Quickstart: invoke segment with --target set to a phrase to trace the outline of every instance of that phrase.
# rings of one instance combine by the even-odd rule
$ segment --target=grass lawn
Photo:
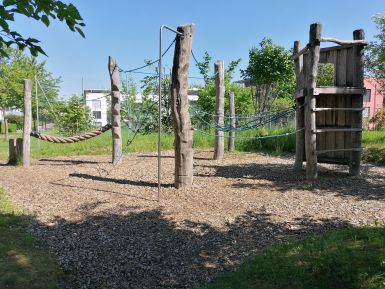
[[[28,217],[15,209],[8,199],[4,191],[0,190],[0,288],[5,289],[48,289],[59,288],[59,279],[63,276],[55,260],[45,251],[40,243],[35,240],[27,230],[28,222]]]
[[[371,228],[351,228],[335,232],[330,232],[320,236],[312,237],[302,241],[294,241],[287,244],[276,245],[257,255],[248,261],[237,271],[225,273],[216,280],[203,288],[209,289],[228,289],[232,288],[240,289],[244,288],[267,289],[285,288],[308,289],[323,288],[327,289],[346,288],[376,289],[385,288],[385,228],[381,227]]]

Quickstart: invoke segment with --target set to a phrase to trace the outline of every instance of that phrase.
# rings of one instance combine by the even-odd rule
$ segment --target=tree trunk
[[[5,139],[7,142],[9,138],[8,127],[8,122],[6,110],[7,109],[3,108],[3,112],[4,126],[4,133]]]

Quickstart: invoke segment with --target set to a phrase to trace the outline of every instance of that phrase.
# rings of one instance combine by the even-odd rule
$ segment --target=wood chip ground
[[[361,226],[385,220],[385,169],[364,164],[362,177],[348,177],[346,166],[322,165],[319,172],[319,180],[312,184],[307,183],[303,173],[293,172],[293,158],[274,157],[255,154],[229,155],[222,161],[212,161],[212,152],[199,152],[194,155],[194,184],[190,189],[176,190],[173,186],[174,161],[171,151],[164,156],[162,169],[163,185],[159,202],[157,202],[157,160],[155,154],[134,154],[125,157],[122,165],[113,168],[108,157],[65,157],[34,160],[30,170],[2,165],[0,185],[9,193],[13,202],[32,216],[34,234],[46,241],[50,251],[58,260],[67,277],[63,281],[62,288],[190,288],[212,279],[221,271],[234,269],[249,256],[271,244],[350,225]]]

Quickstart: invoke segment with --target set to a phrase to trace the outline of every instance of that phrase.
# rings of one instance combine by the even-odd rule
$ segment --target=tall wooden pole
[[[355,45],[353,49],[353,55],[355,60],[354,65],[354,78],[353,83],[354,87],[364,88],[364,62],[363,45]],[[350,175],[357,176],[360,174],[361,151],[351,151],[350,155],[349,170]],[[362,144],[362,131],[351,132],[351,142],[352,148],[360,149]],[[352,112],[352,119],[351,128],[357,128],[362,129],[362,112],[361,110],[357,112]],[[352,108],[363,108],[363,95],[352,95]],[[353,33],[353,40],[364,40],[365,36],[364,34],[364,30],[355,30]]]
[[[298,170],[302,170],[303,160],[304,160],[305,142],[304,144],[305,138],[305,133],[303,129],[305,124],[304,121],[304,108],[303,106],[304,102],[304,98],[302,97],[300,98],[296,98],[296,107],[297,105],[296,114],[296,147],[295,162],[294,169],[300,171]],[[302,89],[304,85],[303,80],[303,54],[300,57],[294,60],[296,77],[296,91]],[[294,44],[293,55],[297,54],[301,49],[301,44],[299,41],[295,41]]]
[[[224,80],[224,63],[222,60],[218,60],[214,65],[215,76],[216,94],[216,125],[223,128],[224,126],[224,95],[225,91]],[[215,134],[214,159],[219,160],[223,158],[224,152],[224,131],[216,129]]]
[[[234,92],[229,92],[229,108],[230,124],[230,128],[228,144],[228,149],[229,151],[233,151],[235,148],[235,134],[234,130],[236,127],[235,108]]]
[[[316,117],[315,113],[316,103],[316,98],[313,91],[316,87],[316,83],[320,53],[320,42],[322,25],[319,23],[315,23],[310,25],[309,42],[310,48],[309,46],[308,60],[309,66],[307,70],[306,88],[305,107],[305,139],[306,161],[307,161],[306,168],[306,175],[308,180],[313,180],[317,179],[317,168],[316,135]]]
[[[176,39],[173,63],[172,72],[172,84],[171,91],[172,111],[173,125],[175,138],[174,142],[175,160],[175,188],[181,188],[186,187],[191,185],[193,180],[193,132],[191,128],[191,121],[189,111],[188,88],[188,73],[190,61],[190,56],[192,44],[192,38],[194,31],[194,25],[192,24],[177,27],[177,31],[183,33],[183,36],[177,34]]]
[[[32,88],[31,81],[27,79],[25,80],[24,81],[24,115],[23,138],[22,154],[23,166],[27,169],[30,165],[30,135],[31,131],[32,113],[32,106],[31,102],[32,94],[31,90]]]
[[[120,100],[120,79],[119,75],[118,66],[116,60],[110,56],[108,65],[111,82],[111,101],[112,123],[112,164],[118,164],[122,162],[122,147],[121,126],[121,122],[120,111],[121,107]]]

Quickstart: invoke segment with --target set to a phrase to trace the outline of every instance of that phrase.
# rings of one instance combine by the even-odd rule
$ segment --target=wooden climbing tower
[[[297,83],[295,96],[297,107],[296,120],[297,132],[295,169],[301,169],[304,160],[306,162],[306,175],[309,180],[317,179],[317,162],[347,164],[351,175],[359,175],[361,158],[363,96],[366,92],[363,82],[364,73],[363,62],[363,49],[366,44],[363,30],[354,30],[352,41],[345,41],[332,38],[321,37],[321,24],[315,23],[310,26],[309,43],[302,49],[299,41],[294,42],[294,52],[293,57],[295,65]],[[330,63],[334,66],[334,86],[317,86],[317,76],[319,64]],[[320,48],[320,42],[333,42],[339,46]]]

